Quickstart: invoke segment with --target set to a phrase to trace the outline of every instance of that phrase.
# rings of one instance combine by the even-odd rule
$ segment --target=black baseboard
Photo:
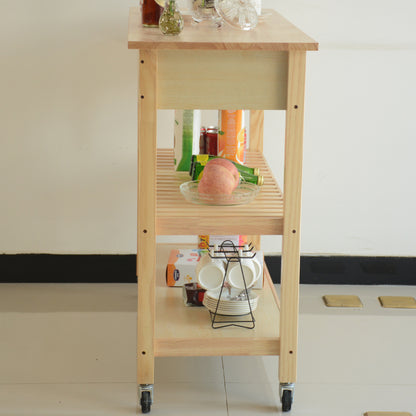
[[[0,283],[133,283],[137,281],[136,276],[136,255],[66,255],[44,254],[26,254],[6,255],[0,255]]]
[[[352,256],[302,256],[300,264],[300,282],[304,284],[376,285],[416,285],[416,258],[412,257],[374,257]],[[280,256],[266,256],[266,262],[270,271],[273,280],[276,284],[280,282],[280,274],[281,260]]]
[[[41,254],[18,254],[14,255],[2,254],[0,258],[0,283],[136,283],[136,258],[134,254],[126,255],[63,255]],[[301,266],[300,281],[304,284],[331,284],[400,285],[416,285],[416,258],[410,257],[372,257],[350,256],[301,256]],[[281,260],[280,256],[266,256],[266,262],[273,280],[276,284],[280,282],[280,272]]]

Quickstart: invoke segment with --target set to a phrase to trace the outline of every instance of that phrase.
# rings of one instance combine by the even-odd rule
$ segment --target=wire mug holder
[[[253,246],[251,242],[248,246],[240,246],[236,245],[230,240],[224,240],[218,248],[218,250],[209,250],[208,254],[213,259],[217,259],[226,260],[225,271],[223,281],[220,290],[215,312],[210,311],[212,328],[216,329],[233,326],[251,329],[255,328],[255,320],[250,302],[249,289],[247,286],[243,268],[241,262],[242,259],[251,259],[256,256],[256,252],[253,252]],[[242,275],[244,284],[244,288],[239,295],[244,294],[249,308],[249,313],[244,315],[225,315],[218,313],[219,306],[221,302],[221,297],[224,290],[230,289],[226,280],[230,263],[239,263],[240,268]],[[241,318],[246,315],[250,315],[246,320]],[[217,246],[209,245],[209,249],[213,249]],[[240,252],[245,253],[242,257]],[[241,300],[242,302],[246,300]]]

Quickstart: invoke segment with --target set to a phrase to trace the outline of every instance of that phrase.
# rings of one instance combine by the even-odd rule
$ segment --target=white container
[[[230,285],[234,288],[242,290],[247,289],[252,287],[258,279],[260,275],[254,263],[253,259],[247,258],[241,258],[240,261],[230,261],[227,272],[227,280]]]
[[[220,288],[223,282],[224,277],[225,273],[224,263],[221,259],[217,259],[211,258],[207,252],[200,260],[196,268],[196,272],[197,280],[201,287],[207,290],[214,290]]]
[[[261,279],[262,281],[263,271],[263,262],[260,255],[257,254],[257,255],[252,258],[253,263],[256,271],[256,282],[257,282]]]

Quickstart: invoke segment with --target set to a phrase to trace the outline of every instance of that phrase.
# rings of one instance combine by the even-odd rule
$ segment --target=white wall
[[[127,10],[139,1],[57,0],[2,0],[0,4],[0,253],[133,253],[136,249],[136,98],[137,80],[135,51],[127,50]],[[414,240],[416,233],[414,184],[416,180],[413,158],[416,151],[414,120],[416,88],[416,31],[413,24],[416,6],[413,0],[352,0],[348,1],[320,0],[263,0],[263,7],[276,9],[320,43],[320,52],[309,52],[306,96],[302,252],[306,254],[415,255]],[[266,112],[266,150],[277,177],[281,178],[282,133],[284,113]],[[170,126],[172,118],[171,112],[160,112],[158,137],[161,145],[171,144]],[[263,248],[268,254],[280,251],[280,237],[263,238]],[[278,137],[277,141],[267,143],[267,136]]]

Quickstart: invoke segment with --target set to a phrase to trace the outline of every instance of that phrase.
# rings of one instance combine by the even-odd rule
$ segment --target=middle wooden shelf
[[[157,192],[156,231],[158,235],[193,235],[204,234],[231,235],[242,234],[265,235],[281,235],[283,231],[283,197],[282,192],[269,167],[263,155],[258,152],[247,152],[246,166],[260,167],[260,173],[264,178],[264,184],[254,201],[244,205],[232,206],[210,206],[193,204],[185,200],[179,189],[180,184],[191,179],[187,172],[178,172],[174,170],[173,149],[157,149]]]

